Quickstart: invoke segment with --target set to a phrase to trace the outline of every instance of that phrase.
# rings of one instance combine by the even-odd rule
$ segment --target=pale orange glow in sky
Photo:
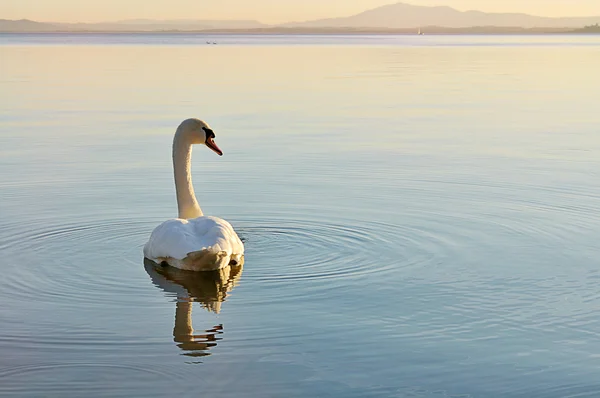
[[[19,19],[23,18],[41,21],[68,22],[100,22],[134,18],[167,19],[252,19],[267,23],[276,23],[332,17],[348,16],[365,10],[394,2],[387,0],[0,0],[0,19]],[[410,4],[427,6],[446,5],[462,10],[475,9],[490,12],[521,12],[544,16],[587,16],[600,15],[600,0],[406,0]]]

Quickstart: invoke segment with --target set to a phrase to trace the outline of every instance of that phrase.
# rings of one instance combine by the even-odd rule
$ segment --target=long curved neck
[[[179,128],[176,133],[173,143],[173,158],[174,174],[178,208],[178,217],[184,219],[190,219],[202,216],[203,214],[196,199],[192,182],[191,169],[192,142],[183,129]]]

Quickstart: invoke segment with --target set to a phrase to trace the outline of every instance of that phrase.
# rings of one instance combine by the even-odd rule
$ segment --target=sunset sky
[[[0,5],[0,19],[19,19],[24,18],[42,21],[67,22],[97,22],[136,18],[167,19],[252,19],[267,23],[276,23],[332,17],[348,16],[365,10],[394,2],[387,0],[1,0]],[[417,5],[447,5],[462,10],[474,9],[491,12],[521,12],[544,16],[585,16],[600,15],[600,0],[416,0],[410,0],[406,3]]]

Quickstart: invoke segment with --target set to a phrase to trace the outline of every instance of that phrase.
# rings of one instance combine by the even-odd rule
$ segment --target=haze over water
[[[15,397],[49,396],[394,397],[593,397],[600,396],[600,191],[599,80],[600,38],[592,36],[299,36],[99,35],[0,35],[0,395]],[[194,276],[156,269],[142,259],[142,247],[155,225],[177,215],[171,163],[171,144],[175,127],[188,116],[205,119],[214,130],[223,158],[200,146],[193,150],[193,179],[203,212],[230,220],[246,243],[244,268]]]

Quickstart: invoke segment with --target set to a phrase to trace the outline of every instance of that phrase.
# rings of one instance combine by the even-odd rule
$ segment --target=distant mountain
[[[115,22],[114,24],[136,26],[142,25],[179,26],[189,26],[200,25],[209,26],[212,28],[227,28],[233,29],[237,28],[244,29],[249,29],[265,27],[269,25],[253,20],[206,20],[186,19],[164,20],[140,19],[130,19]]]
[[[77,30],[112,31],[162,31],[166,30],[193,31],[217,29],[255,29],[268,26],[257,21],[249,20],[160,20],[134,19],[132,20],[126,20],[109,23],[83,24],[68,24],[69,29]]]
[[[55,31],[78,32],[113,32],[196,31],[242,33],[295,33],[327,32],[331,33],[356,32],[406,33],[418,28],[425,28],[428,33],[523,33],[566,32],[600,23],[600,17],[558,18],[540,17],[526,14],[510,13],[488,13],[477,11],[461,11],[445,6],[430,7],[396,3],[365,11],[359,14],[347,17],[323,19],[303,22],[294,22],[278,25],[268,25],[252,20],[197,20],[193,19],[169,20],[134,19],[102,23],[43,23],[26,20],[13,21],[9,20],[0,20],[0,32],[42,32]],[[596,32],[596,28],[589,28],[584,32]]]
[[[19,20],[10,20],[0,19],[0,32],[42,32],[55,31],[57,28],[57,26],[53,24],[37,22],[25,19]]]
[[[600,22],[600,17],[558,18],[539,17],[526,14],[510,13],[488,13],[477,11],[470,11],[462,12],[447,6],[428,7],[411,5],[403,3],[396,3],[375,8],[350,17],[324,19],[304,22],[295,22],[284,24],[284,26],[295,27],[318,27],[355,28],[359,27],[400,29],[433,26],[453,28],[479,27],[486,26],[534,28],[578,28]]]
[[[135,19],[114,22],[98,23],[44,23],[27,20],[0,20],[0,32],[40,32],[59,31],[76,32],[81,31],[104,32],[108,31],[113,32],[126,32],[135,31],[139,32],[162,31],[196,31],[222,29],[257,29],[266,27],[268,26],[257,21],[247,20],[232,20],[228,21],[216,20],[159,20]]]

